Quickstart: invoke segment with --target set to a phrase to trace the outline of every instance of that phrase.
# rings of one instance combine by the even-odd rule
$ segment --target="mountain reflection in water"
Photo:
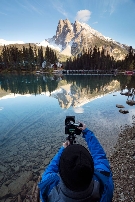
[[[116,80],[115,77],[101,76],[67,76],[60,77],[54,76],[54,77],[45,76],[26,75],[28,76],[22,75],[15,75],[11,76],[0,76],[1,86],[1,94],[0,98],[4,93],[2,90],[7,91],[7,95],[9,95],[9,92],[15,94],[24,94],[22,95],[31,94],[43,94],[51,96],[57,98],[61,107],[64,108],[68,108],[71,106],[77,107],[78,106],[86,103],[90,100],[96,98],[97,96],[101,96],[107,93],[115,90],[115,91],[120,89],[120,81]]]
[[[112,152],[122,126],[125,124],[132,124],[132,117],[135,113],[135,106],[129,106],[126,101],[133,98],[120,94],[121,90],[126,91],[131,88],[135,88],[135,81],[134,77],[118,76],[109,76],[67,75],[60,77],[56,76],[38,75],[0,75],[0,154],[0,200],[6,200],[9,196],[14,198],[25,189],[30,189],[29,187],[38,177],[43,171],[51,159],[66,139],[65,130],[65,120],[66,116],[75,116],[76,122],[80,120],[86,124],[95,134],[103,146],[108,155]],[[121,104],[130,112],[127,114],[121,114],[115,104]],[[80,135],[76,139],[77,143],[86,144]]]

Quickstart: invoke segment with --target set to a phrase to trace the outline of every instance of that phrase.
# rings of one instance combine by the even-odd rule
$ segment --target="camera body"
[[[80,130],[76,127],[80,127],[83,125],[79,123],[80,124],[76,123],[75,122],[75,116],[66,116],[65,123],[65,134],[74,135],[74,134],[79,135],[81,134],[81,130]]]

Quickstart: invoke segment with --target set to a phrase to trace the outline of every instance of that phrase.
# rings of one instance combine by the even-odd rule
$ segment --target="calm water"
[[[133,96],[129,97],[120,94],[122,88],[124,93],[127,89],[135,88],[135,77],[115,76],[75,76],[71,75],[59,77],[57,76],[51,76],[19,75],[5,76],[1,75],[0,78],[0,156],[0,197],[4,199],[13,196],[15,196],[24,189],[24,183],[29,182],[27,189],[34,180],[36,180],[38,175],[42,173],[44,169],[58,149],[66,139],[67,135],[65,135],[65,120],[66,116],[75,116],[76,121],[82,121],[93,131],[100,141],[108,155],[112,152],[122,126],[126,124],[132,125],[132,115],[135,114],[135,106],[129,106],[126,102],[127,99],[134,99]],[[129,114],[121,114],[116,106],[116,104],[124,105],[125,109],[129,110]],[[85,144],[80,135],[76,139],[77,143]]]

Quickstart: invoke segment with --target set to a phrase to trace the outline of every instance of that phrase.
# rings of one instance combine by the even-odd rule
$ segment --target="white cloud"
[[[63,7],[62,2],[57,1],[53,2],[55,1],[52,1],[53,6],[56,10],[67,18],[68,16],[68,14]]]
[[[29,12],[33,11],[41,15],[45,14],[41,11],[42,7],[43,6],[39,6],[41,5],[36,1],[34,3],[34,0],[32,1],[32,5],[28,0],[23,1],[23,4],[21,3],[17,0],[16,1],[16,3],[20,5],[18,6],[22,6],[21,7]]]
[[[65,10],[60,6],[61,7],[57,7],[58,12],[59,12],[66,17],[67,17],[67,14]]]
[[[93,24],[98,24],[97,20],[96,22],[93,22]]]
[[[102,6],[104,11],[102,12],[106,13],[107,12],[111,15],[116,11],[121,4],[123,5],[124,3],[128,3],[129,0],[106,0],[108,1],[104,0],[102,1],[102,5],[101,3],[100,6],[101,8]]]
[[[110,15],[114,13],[115,9],[115,6],[112,4],[110,7]]]
[[[81,22],[86,22],[90,19],[91,13],[89,10],[81,10],[77,12],[76,19],[77,20]]]

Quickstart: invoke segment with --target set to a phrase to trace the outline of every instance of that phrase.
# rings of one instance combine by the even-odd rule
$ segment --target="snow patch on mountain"
[[[90,27],[88,24],[84,23],[78,22],[82,27],[83,28],[88,32],[92,33],[92,34],[101,38],[104,38],[102,37],[106,38],[99,32]]]
[[[115,44],[116,44],[121,47],[124,48],[123,46],[124,45],[116,41],[109,37],[104,36],[104,35],[90,27],[88,24],[84,23],[77,22],[82,26],[82,29],[83,27],[86,31],[87,29],[88,34],[90,31],[91,34],[96,36],[102,39],[107,41],[112,42]]]
[[[40,43],[35,44],[38,46],[48,47],[47,46],[51,48],[56,50],[61,51],[62,47],[55,44],[56,43],[52,40],[49,42],[46,40],[45,40]]]
[[[22,41],[7,41],[3,39],[0,39],[0,45],[2,46],[12,44],[24,44],[24,42]]]
[[[61,50],[61,54],[68,56],[69,56],[73,55],[71,53],[71,45],[68,45],[62,52]]]

